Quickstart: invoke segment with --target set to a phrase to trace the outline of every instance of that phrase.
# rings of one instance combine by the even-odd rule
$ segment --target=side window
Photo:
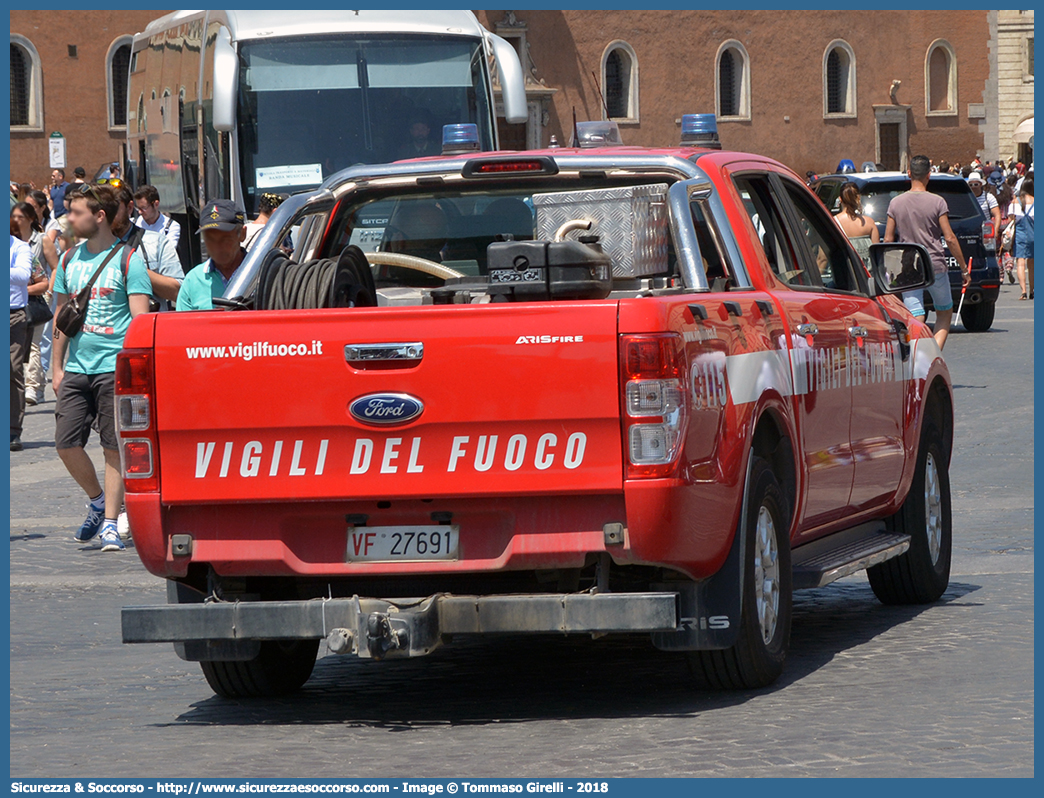
[[[788,286],[807,287],[815,286],[801,266],[801,262],[784,231],[784,224],[770,192],[767,178],[762,176],[737,176],[735,184],[760,241],[770,268],[779,280]]]
[[[794,208],[800,231],[804,236],[823,287],[828,289],[846,291],[858,291],[862,288],[856,280],[850,259],[848,245],[841,232],[804,190],[784,180],[785,191]]]
[[[840,190],[841,182],[831,182],[821,183],[814,189],[817,196],[828,210],[833,214],[837,214],[840,210]]]

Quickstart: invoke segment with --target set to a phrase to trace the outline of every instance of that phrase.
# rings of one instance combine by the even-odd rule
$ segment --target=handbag
[[[48,304],[43,297],[34,295],[29,297],[26,307],[27,324],[31,327],[36,327],[44,325],[53,318],[53,314]]]
[[[109,261],[123,248],[122,244],[118,247],[114,247],[102,262],[92,276],[86,286],[64,304],[55,317],[55,327],[69,338],[75,337],[82,329],[87,314],[90,297],[94,284]]]
[[[1003,230],[1001,240],[1001,247],[1002,251],[1011,251],[1013,243],[1015,228],[1015,221],[1011,220]]]

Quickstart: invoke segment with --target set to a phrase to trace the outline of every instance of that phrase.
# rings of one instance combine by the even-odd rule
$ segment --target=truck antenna
[[[611,120],[608,107],[600,90],[598,83],[597,73],[592,69],[592,75],[595,87],[607,120]]]

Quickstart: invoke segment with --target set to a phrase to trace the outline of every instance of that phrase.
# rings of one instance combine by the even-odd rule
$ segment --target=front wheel
[[[703,684],[714,689],[748,689],[764,687],[774,682],[782,672],[789,644],[792,609],[792,578],[787,519],[783,509],[786,505],[775,476],[765,460],[756,457],[753,463],[746,512],[745,546],[743,584],[743,599],[738,638],[729,649],[692,652],[691,661],[697,679]]]
[[[948,586],[952,546],[952,524],[948,467],[941,436],[934,423],[926,420],[922,432],[913,484],[901,508],[890,521],[894,531],[910,535],[910,547],[904,554],[868,569],[867,574],[874,593],[884,604],[921,604],[934,602],[940,598]]]
[[[274,697],[296,691],[308,680],[314,667],[320,640],[296,640],[292,641],[261,641],[259,656],[247,661],[201,661],[200,665],[209,685],[219,695],[226,698]]]

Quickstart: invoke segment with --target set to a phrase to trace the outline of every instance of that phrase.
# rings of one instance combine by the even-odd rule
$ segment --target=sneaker
[[[84,542],[91,540],[98,532],[104,520],[104,507],[100,508],[96,508],[93,504],[88,504],[88,514],[85,520],[74,536],[75,541]]]
[[[99,537],[102,552],[115,551],[121,551],[125,550],[125,546],[120,537],[116,524],[112,522],[107,522],[103,524]]]
[[[39,404],[39,400],[38,396],[34,393],[26,392],[25,397],[25,404],[28,406],[35,406]]]
[[[10,451],[14,452],[23,451],[23,445],[20,439],[20,436],[11,436],[10,443]]]
[[[121,540],[127,540],[131,538],[131,533],[127,513],[124,511],[119,514],[117,521],[117,528],[119,536]]]

